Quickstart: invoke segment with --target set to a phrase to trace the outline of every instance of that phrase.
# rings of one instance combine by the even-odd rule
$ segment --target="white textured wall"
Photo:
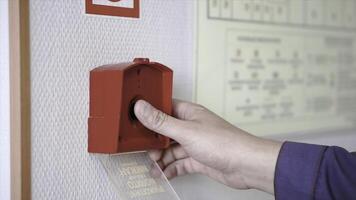
[[[187,99],[191,98],[193,68],[192,47],[193,5],[181,0],[141,0],[141,19],[133,19],[111,17],[89,16],[84,14],[84,0],[30,0],[30,15],[31,65],[32,153],[32,196],[34,200],[91,199],[118,199],[98,160],[90,156],[87,152],[87,134],[89,71],[95,67],[103,64],[129,61],[138,56],[147,57],[165,64],[174,69],[174,93],[176,97]]]
[[[87,153],[88,81],[89,70],[98,65],[132,60],[135,56],[144,56],[163,63],[173,68],[175,72],[174,93],[176,97],[190,99],[192,90],[193,58],[193,40],[192,35],[194,16],[193,3],[189,0],[141,0],[141,19],[132,19],[88,16],[84,15],[84,0],[63,0],[59,1],[43,0],[30,0],[31,46],[32,136],[32,195],[34,200],[49,199],[117,199],[113,189],[98,161]],[[206,200],[223,199],[246,199],[256,200],[274,199],[269,195],[255,191],[238,191],[227,188],[204,177],[195,175],[183,177],[173,180],[173,185],[182,199]],[[296,140],[340,145],[352,149],[356,140],[355,133],[335,133],[291,138]],[[286,137],[277,137],[282,140]]]
[[[9,41],[8,28],[8,0],[0,0],[0,198],[3,200],[10,200],[10,140],[9,103],[9,46],[8,39]]]

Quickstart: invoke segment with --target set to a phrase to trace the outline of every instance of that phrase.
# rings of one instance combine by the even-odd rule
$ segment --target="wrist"
[[[235,151],[237,153],[235,159],[236,172],[240,174],[243,179],[245,183],[247,188],[251,188],[261,190],[273,194],[274,192],[274,174],[279,152],[282,145],[282,143],[277,141],[270,140],[257,137],[244,132],[241,137],[240,135],[239,141]],[[242,134],[240,130],[238,134]]]

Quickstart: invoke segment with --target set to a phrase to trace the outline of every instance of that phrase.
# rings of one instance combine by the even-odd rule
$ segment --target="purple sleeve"
[[[311,199],[321,200],[336,199],[341,199],[345,200],[352,199],[356,199],[356,157],[342,148],[289,142],[285,142],[280,151],[276,167],[275,176],[275,196],[277,200],[282,200],[286,199],[290,200]]]

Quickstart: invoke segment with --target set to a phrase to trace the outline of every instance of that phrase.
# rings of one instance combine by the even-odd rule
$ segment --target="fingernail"
[[[168,180],[172,179],[172,174],[170,173],[164,172],[164,174]]]
[[[141,118],[144,114],[145,107],[149,104],[146,101],[142,100],[138,100],[135,104],[134,111],[136,116],[139,117],[141,116]]]

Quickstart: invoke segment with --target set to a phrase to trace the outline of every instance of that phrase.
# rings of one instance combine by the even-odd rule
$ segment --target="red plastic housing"
[[[157,108],[170,115],[172,111],[172,87],[173,71],[167,67],[159,63],[151,62],[146,58],[136,58],[133,62],[102,66],[94,69],[90,73],[90,115],[88,121],[88,152],[95,153],[105,153],[110,154],[135,151],[139,151],[151,149],[160,149],[167,148],[170,143],[169,138],[158,134],[144,127],[137,119],[134,114],[133,110],[135,102],[139,99],[143,99],[147,101]]]

